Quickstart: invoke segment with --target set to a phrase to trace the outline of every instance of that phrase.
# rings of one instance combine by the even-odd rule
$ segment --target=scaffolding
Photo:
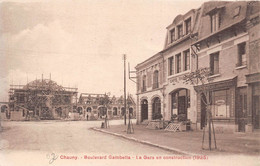
[[[66,118],[69,112],[72,112],[77,102],[77,88],[65,87],[59,85],[55,82],[50,79],[37,79],[25,85],[10,85],[9,96],[9,104],[10,112],[17,112],[22,111],[22,116],[29,120],[34,118],[39,119],[55,119]]]

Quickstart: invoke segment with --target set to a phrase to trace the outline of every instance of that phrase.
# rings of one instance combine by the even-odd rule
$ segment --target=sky
[[[166,27],[171,24],[173,20],[177,15],[185,13],[194,8],[199,8],[204,1],[149,0],[52,0],[44,0],[4,1],[0,0],[0,101],[8,101],[8,92],[10,84],[19,85],[24,85],[33,80],[44,78],[49,79],[51,72],[51,79],[63,86],[78,88],[78,93],[109,93],[116,96],[123,95],[123,54],[127,55],[127,63],[130,63],[131,70],[135,70],[135,66],[163,49],[166,33]],[[136,84],[127,79],[127,92],[136,95]]]

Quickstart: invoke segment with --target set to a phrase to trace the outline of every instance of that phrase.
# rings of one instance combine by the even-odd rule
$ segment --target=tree
[[[196,86],[196,90],[201,96],[201,100],[206,106],[206,111],[205,122],[208,122],[209,141],[209,148],[211,151],[211,132],[212,128],[213,130],[215,145],[215,149],[216,147],[216,143],[214,127],[212,119],[211,107],[210,96],[210,87],[209,85],[212,80],[210,77],[211,73],[210,68],[200,68],[193,72],[187,73],[189,74],[184,75],[183,79],[185,84],[190,84]],[[203,147],[205,131],[205,128],[204,126],[203,130],[202,149]]]
[[[99,98],[99,105],[102,105],[104,109],[105,107],[106,109],[105,123],[104,121],[105,126],[103,127],[107,128],[109,126],[107,118],[107,109],[111,109],[110,108],[111,100],[109,97],[110,96],[105,93],[105,95]]]
[[[134,132],[134,130],[133,125],[131,120],[130,109],[130,105],[132,104],[131,97],[128,93],[127,101],[128,113],[129,118],[127,130],[127,134],[135,133]],[[125,113],[126,115],[126,112]]]

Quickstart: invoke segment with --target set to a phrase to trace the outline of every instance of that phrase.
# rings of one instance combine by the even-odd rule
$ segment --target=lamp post
[[[126,126],[126,54],[123,54],[124,66],[124,112],[125,110],[124,115],[124,123]]]

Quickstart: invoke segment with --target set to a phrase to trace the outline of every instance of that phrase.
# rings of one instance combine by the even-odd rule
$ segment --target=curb
[[[120,134],[107,131],[97,128],[91,128],[92,130],[97,131],[108,134],[119,137],[129,140],[143,144],[159,148],[165,150],[172,152],[179,153],[183,155],[193,156],[195,155],[199,155],[197,154],[196,154],[180,150],[180,149],[173,148],[166,146],[161,145],[152,143],[148,141],[145,141],[137,139],[133,137],[128,137],[124,135]]]

